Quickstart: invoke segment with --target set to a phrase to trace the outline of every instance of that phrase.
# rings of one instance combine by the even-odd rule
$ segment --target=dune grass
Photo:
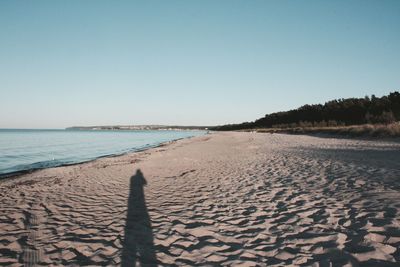
[[[304,127],[282,128],[259,128],[247,130],[245,131],[253,131],[265,133],[278,133],[301,134],[326,134],[346,136],[355,137],[400,137],[400,122],[397,122],[389,124],[369,124],[346,126],[322,127]]]

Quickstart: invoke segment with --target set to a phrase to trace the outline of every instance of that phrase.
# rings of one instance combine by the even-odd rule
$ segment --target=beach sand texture
[[[318,262],[320,266],[364,265],[375,266],[400,266],[400,144],[393,142],[352,140],[278,134],[223,132],[178,141],[142,152],[102,159],[78,165],[41,170],[12,179],[0,182],[0,265],[58,265],[185,266],[189,265],[264,266],[311,265]]]

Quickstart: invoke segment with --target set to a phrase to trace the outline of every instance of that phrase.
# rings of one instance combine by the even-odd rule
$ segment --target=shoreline
[[[5,173],[0,173],[0,184],[2,180],[14,179],[24,175],[31,174],[38,171],[43,170],[62,167],[74,166],[88,163],[101,159],[106,158],[110,158],[122,156],[133,153],[136,153],[167,145],[174,142],[184,139],[189,139],[197,136],[191,136],[193,137],[180,138],[164,142],[159,143],[154,145],[150,145],[143,148],[132,150],[118,154],[111,154],[95,157],[97,158],[89,159],[84,161],[72,163],[62,163],[59,165],[50,166],[46,167],[40,167],[32,168],[24,170],[17,171]],[[37,163],[33,163],[31,164],[35,164]]]
[[[300,132],[283,130],[269,129],[251,129],[247,130],[227,131],[209,131],[201,136],[206,136],[215,133],[241,132],[269,134],[287,135],[302,136],[309,136],[319,138],[339,139],[343,139],[376,142],[387,142],[400,143],[400,137],[397,136],[393,137],[353,136],[336,133],[318,132]],[[67,163],[53,166],[45,167],[40,167],[34,168],[18,171],[0,174],[0,185],[3,180],[16,179],[21,176],[32,174],[38,171],[55,168],[73,166],[90,163],[101,159],[108,158],[120,157],[126,155],[133,154],[164,146],[179,141],[179,140],[190,139],[197,137],[198,136],[192,136],[190,137],[186,137],[160,143],[155,145],[151,145],[147,147],[135,150],[125,152],[118,154],[112,154],[100,156],[98,157],[80,162],[72,163]]]

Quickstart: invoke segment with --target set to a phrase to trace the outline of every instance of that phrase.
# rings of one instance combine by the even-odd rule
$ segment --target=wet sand
[[[318,263],[322,266],[359,266],[400,266],[400,144],[386,141],[366,141],[277,134],[224,132],[172,142],[160,147],[116,157],[102,159],[78,165],[47,169],[0,182],[0,265],[62,265],[185,266],[189,265],[260,266],[272,265],[281,266],[293,265],[306,266]]]

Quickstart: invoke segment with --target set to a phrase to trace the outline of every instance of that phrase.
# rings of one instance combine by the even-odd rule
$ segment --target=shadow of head
[[[142,187],[148,184],[147,183],[147,182],[143,175],[142,171],[139,169],[137,169],[136,173],[131,178],[131,190],[134,187]]]

